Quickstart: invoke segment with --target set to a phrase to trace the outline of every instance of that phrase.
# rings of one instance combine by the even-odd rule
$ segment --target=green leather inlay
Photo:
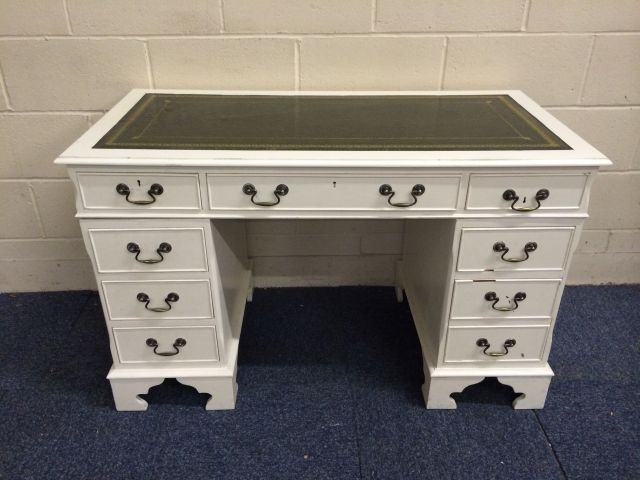
[[[240,96],[184,94],[146,94],[93,148],[216,150],[345,150],[349,151],[396,150],[408,151],[447,150],[566,150],[571,148],[507,95],[387,96]]]

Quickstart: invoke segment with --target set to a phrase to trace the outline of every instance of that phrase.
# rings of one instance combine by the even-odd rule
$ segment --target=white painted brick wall
[[[572,283],[640,282],[640,0],[324,0],[10,0],[0,2],[0,205],[0,291],[90,288],[95,284],[74,217],[73,191],[63,168],[52,166],[53,159],[121,97],[133,87],[307,89],[518,88],[526,92],[611,158],[615,163],[597,178],[594,188],[589,218],[570,272]],[[254,221],[249,228],[249,247],[255,258],[258,285],[390,284],[402,242],[402,222],[322,221]]]

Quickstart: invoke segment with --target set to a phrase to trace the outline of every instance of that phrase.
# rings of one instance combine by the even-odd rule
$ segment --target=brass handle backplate
[[[504,351],[500,352],[487,352],[491,345],[486,338],[481,338],[476,341],[476,345],[479,347],[484,348],[482,353],[487,356],[496,357],[506,356],[509,352],[509,348],[516,346],[516,339],[508,339],[504,341],[503,345]]]
[[[529,253],[534,252],[538,246],[536,242],[527,242],[523,249],[524,256],[520,257],[514,257],[506,258],[505,256],[509,251],[509,249],[504,242],[496,242],[493,246],[493,251],[501,254],[501,259],[506,262],[515,263],[523,262],[529,259]]]
[[[164,300],[166,307],[148,307],[151,301],[150,296],[143,292],[139,292],[136,297],[138,301],[145,304],[145,309],[154,312],[166,312],[172,309],[172,303],[179,301],[179,294],[172,292],[167,295]]]
[[[529,212],[537,210],[541,207],[541,202],[545,200],[549,197],[550,193],[548,189],[541,189],[537,191],[535,197],[536,205],[532,207],[516,207],[515,204],[521,199],[513,189],[508,189],[504,191],[502,196],[504,200],[512,202],[510,208],[515,211],[522,212]]]
[[[166,258],[162,255],[171,252],[172,247],[169,243],[165,242],[160,243],[160,244],[156,250],[156,252],[160,258],[140,259],[139,256],[141,253],[141,249],[139,245],[133,242],[129,242],[126,247],[127,251],[131,253],[135,253],[135,260],[140,263],[147,264],[153,264],[162,262]]]
[[[266,202],[256,201],[255,198],[258,193],[257,189],[254,185],[250,183],[245,183],[242,188],[243,193],[251,197],[250,199],[253,204],[259,206],[266,206],[268,207],[277,205],[281,202],[281,197],[285,196],[289,193],[289,189],[287,185],[283,184],[277,185],[273,192],[276,198],[276,200],[272,202]]]
[[[500,299],[495,292],[491,292],[486,293],[484,297],[486,301],[492,302],[491,308],[497,311],[504,312],[515,311],[519,306],[518,302],[523,302],[526,298],[526,292],[517,292],[513,297],[513,303],[508,306],[496,306]]]
[[[146,341],[146,345],[153,348],[153,353],[159,356],[174,356],[180,353],[180,348],[185,346],[187,342],[182,338],[178,338],[174,341],[173,345],[174,351],[164,352],[158,352],[157,350],[159,346],[158,341],[153,338],[148,338]]]
[[[417,184],[413,186],[410,192],[413,201],[404,203],[392,203],[392,199],[396,194],[390,184],[384,184],[379,187],[379,193],[382,195],[387,197],[388,204],[394,207],[410,207],[416,204],[418,200],[417,196],[418,197],[424,194],[426,190],[423,184]]]
[[[164,189],[162,185],[156,183],[152,184],[147,192],[147,196],[152,197],[148,200],[132,200],[129,198],[131,193],[129,186],[123,183],[121,183],[116,186],[116,192],[121,195],[125,196],[125,200],[131,204],[142,205],[148,205],[156,202],[156,196],[162,195]]]

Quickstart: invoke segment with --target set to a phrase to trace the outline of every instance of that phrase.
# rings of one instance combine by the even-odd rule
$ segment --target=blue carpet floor
[[[239,361],[237,408],[232,411],[206,412],[203,407],[207,397],[170,379],[147,394],[148,412],[115,412],[108,383],[104,378],[110,366],[107,337],[97,295],[93,291],[0,295],[0,479],[434,479],[640,479],[640,286],[567,287],[558,318],[550,362],[556,373],[543,411],[513,411],[510,404],[514,392],[491,378],[458,394],[458,410],[426,411],[421,395],[421,354],[407,304],[396,304],[392,288],[346,288],[257,290],[246,314]]]

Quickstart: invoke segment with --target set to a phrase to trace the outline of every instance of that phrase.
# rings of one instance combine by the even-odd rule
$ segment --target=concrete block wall
[[[53,166],[52,160],[132,87],[237,89],[522,89],[610,157],[615,164],[600,175],[595,184],[588,222],[570,272],[571,283],[640,282],[640,0],[256,0],[4,0],[0,2],[0,268],[0,291],[72,289],[95,287],[76,221],[71,186],[62,168]],[[291,222],[252,222],[249,239],[260,284],[286,284],[293,278],[311,284],[389,284],[392,279],[393,264],[400,251],[402,231],[398,223],[377,222],[315,221],[298,224]]]

